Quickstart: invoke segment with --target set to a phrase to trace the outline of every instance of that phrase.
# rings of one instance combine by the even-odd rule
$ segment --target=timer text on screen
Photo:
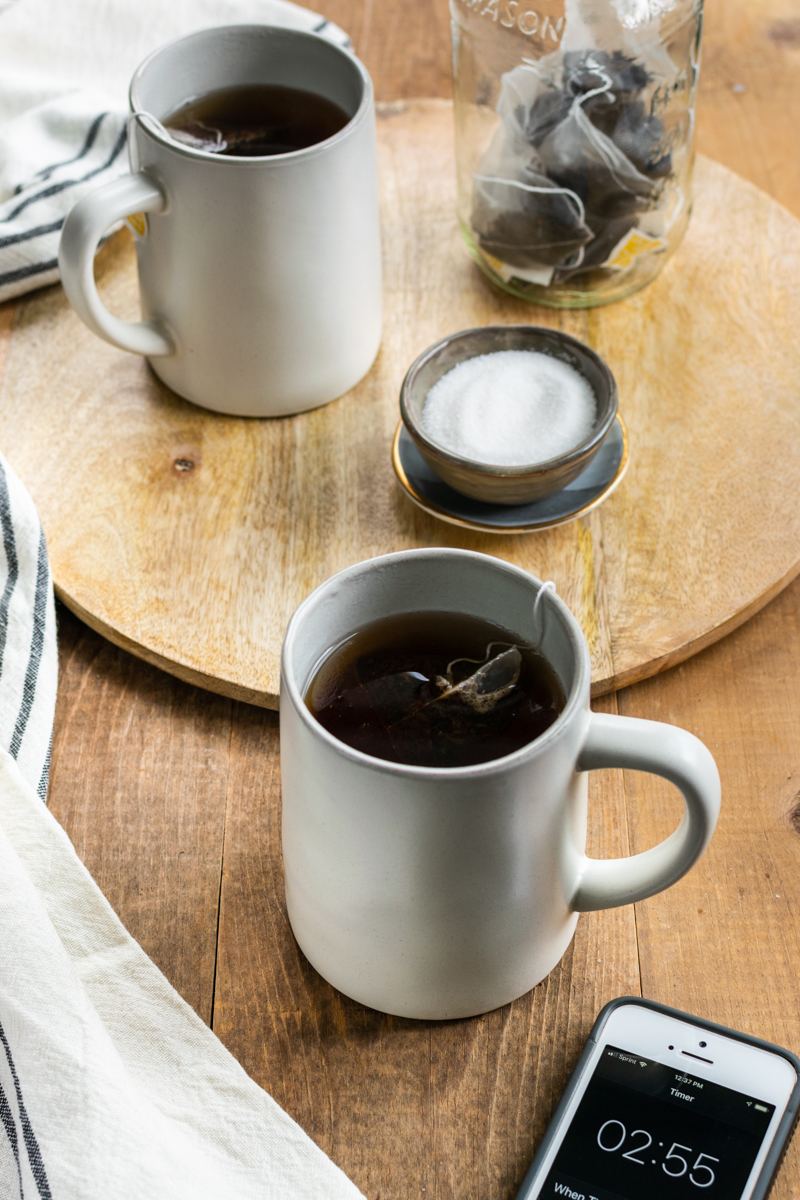
[[[676,1200],[736,1200],[741,1194],[774,1111],[773,1105],[613,1046],[606,1046],[539,1195],[544,1198],[562,1197],[566,1200]]]

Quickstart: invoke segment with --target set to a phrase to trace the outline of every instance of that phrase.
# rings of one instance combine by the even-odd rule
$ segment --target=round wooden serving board
[[[528,306],[492,289],[468,258],[455,226],[452,110],[445,101],[386,105],[378,115],[385,266],[385,334],[379,358],[367,378],[352,392],[321,410],[292,418],[258,421],[216,416],[181,400],[159,384],[141,359],[113,349],[90,334],[71,311],[60,287],[40,292],[19,305],[0,404],[0,446],[33,494],[46,530],[57,593],[79,616],[114,642],[185,680],[266,707],[277,707],[280,645],[287,620],[300,600],[335,571],[366,557],[416,545],[462,546],[502,557],[551,580],[581,621],[592,651],[595,695],[648,676],[686,658],[741,623],[789,582],[800,567],[800,223],[756,189],[710,160],[697,164],[695,211],[684,244],[654,284],[626,302],[591,312],[564,313]],[[613,368],[630,437],[631,468],[617,492],[587,517],[547,532],[511,537],[461,531],[421,512],[401,491],[390,464],[400,384],[409,363],[428,345],[451,331],[492,322],[555,324],[593,346]],[[109,308],[130,320],[139,317],[134,252],[127,233],[112,238],[98,257],[97,277]]]

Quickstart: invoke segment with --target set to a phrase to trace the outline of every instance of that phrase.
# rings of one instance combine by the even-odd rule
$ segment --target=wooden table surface
[[[682,666],[597,702],[603,710],[673,722],[699,735],[716,755],[723,781],[723,810],[717,833],[702,863],[668,892],[632,907],[582,917],[573,945],[551,976],[523,999],[478,1019],[441,1023],[412,1022],[366,1010],[326,986],[297,951],[285,918],[280,860],[280,806],[277,718],[274,714],[195,689],[118,650],[60,608],[60,678],[49,804],[123,921],[166,975],[257,1081],[276,1098],[372,1200],[451,1197],[501,1200],[513,1196],[599,1008],[614,995],[639,993],[800,1049],[800,580],[737,632]],[[698,123],[699,148],[754,182],[800,217],[800,0],[708,0]],[[325,14],[349,30],[383,100],[450,94],[447,0],[327,0]],[[679,802],[668,786],[650,776],[604,771],[591,777],[590,853],[600,856],[640,851],[666,835],[679,817]],[[800,1196],[800,1139],[795,1139],[773,1194],[776,1200]],[[14,319],[14,304],[0,308],[0,377],[4,339]]]

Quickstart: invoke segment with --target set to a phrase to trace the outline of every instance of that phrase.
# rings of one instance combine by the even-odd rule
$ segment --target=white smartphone
[[[800,1060],[783,1048],[642,999],[624,997],[604,1007],[518,1195],[518,1200],[691,1200],[762,1200],[768,1191],[791,1132],[800,1102]]]

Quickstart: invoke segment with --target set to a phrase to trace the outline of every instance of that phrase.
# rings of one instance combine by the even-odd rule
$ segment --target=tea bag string
[[[516,644],[511,642],[499,641],[493,641],[488,643],[484,657],[481,659],[477,659],[465,657],[459,657],[452,660],[448,663],[444,674],[450,679],[452,678],[452,669],[455,664],[463,662],[473,664],[480,666],[488,662],[493,646],[504,646],[508,648],[514,648]]]
[[[566,187],[544,187],[527,184],[517,180],[474,173],[472,178],[479,182],[502,184],[511,187],[515,187],[530,193],[539,193],[547,195],[564,194],[573,199],[579,212],[579,219],[583,224],[585,216],[585,209],[582,201],[578,194]]]
[[[604,82],[601,86],[579,95],[575,97],[574,105],[582,105],[587,101],[596,96],[610,92],[613,82],[610,76],[600,67],[594,62],[587,62],[587,66],[591,69],[593,73],[600,77]],[[614,97],[612,92],[609,98],[613,101]]]
[[[543,582],[537,593],[533,606],[533,613],[534,639],[536,639],[536,632],[537,622],[539,615],[539,609],[545,592],[549,591],[556,595],[557,591],[555,582],[551,580]],[[540,652],[544,634],[544,621],[542,620],[541,629],[539,633],[538,640],[535,640],[535,649]]]
[[[562,263],[562,269],[567,270],[567,269],[572,270],[581,266],[585,255],[585,246],[581,245],[573,255]]]
[[[487,644],[486,651],[483,659],[477,659],[466,657],[459,657],[452,660],[448,663],[445,672],[448,681],[452,681],[452,668],[458,663],[467,663],[480,666],[488,661],[493,647],[498,646],[504,646],[510,648],[518,648],[516,643],[503,641],[493,641]],[[531,647],[539,653],[544,634],[543,622],[538,640],[536,640],[536,628],[540,605],[545,592],[550,591],[555,595],[557,591],[555,582],[551,580],[543,583],[539,589],[534,601],[533,607],[534,645]]]
[[[136,112],[132,113],[128,118],[128,138],[130,138],[133,125],[139,115],[143,121],[150,121],[150,125],[155,126],[156,133],[160,133],[163,138],[169,138],[169,130],[162,125],[160,120],[143,108],[137,108]]]
[[[154,115],[144,110],[136,110],[127,117],[126,129],[131,165],[134,174],[139,170],[139,163],[136,140],[132,137],[133,124],[137,118],[141,118],[143,122],[149,122],[152,128],[159,136],[172,140],[168,131]]]

